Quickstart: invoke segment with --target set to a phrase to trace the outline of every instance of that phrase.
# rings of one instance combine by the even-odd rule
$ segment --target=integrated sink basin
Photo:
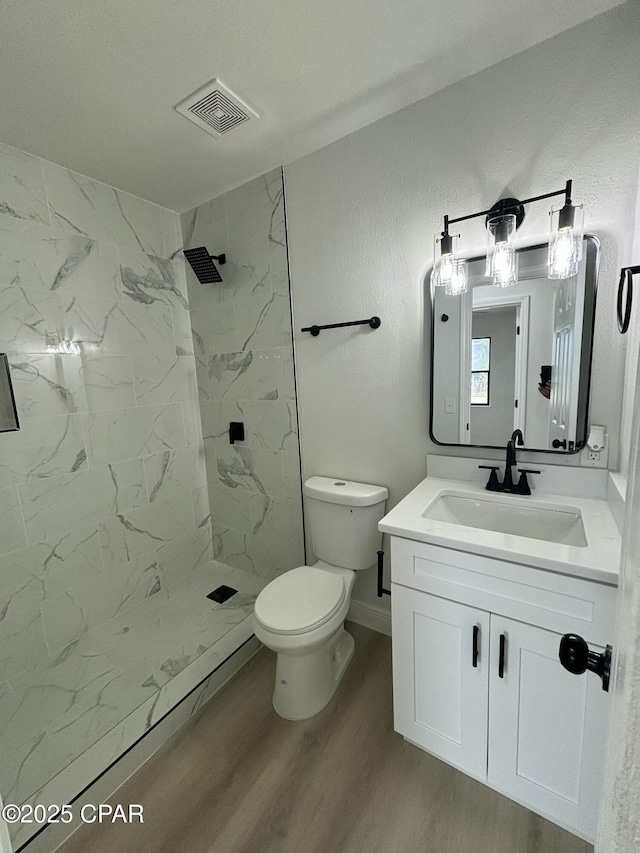
[[[587,547],[588,543],[580,509],[572,506],[530,502],[509,496],[475,496],[468,493],[443,490],[427,507],[421,516],[426,519],[534,539],[580,547]]]

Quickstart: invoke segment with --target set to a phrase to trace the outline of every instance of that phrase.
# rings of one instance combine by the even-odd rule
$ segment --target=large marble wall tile
[[[60,533],[91,524],[115,515],[128,512],[147,503],[142,460],[133,459],[75,473],[31,482],[19,487],[27,534],[30,544],[48,540]]]
[[[63,338],[77,344],[82,352],[107,355],[130,355],[175,354],[170,308],[159,303],[148,305],[82,296],[70,297],[64,296]]]
[[[85,413],[82,417],[88,458],[90,466],[98,466],[115,461],[153,454],[186,445],[181,405],[177,404],[164,406],[143,406],[136,408],[110,410],[102,412]]]
[[[0,457],[0,487],[23,483],[31,480],[77,472],[87,467],[87,461],[80,415],[64,415],[53,417],[26,420],[19,431],[2,434],[3,451]]]
[[[235,301],[220,304],[209,310],[195,310],[191,312],[191,319],[194,349],[197,354],[220,352],[235,352],[238,348],[238,337],[236,329]]]
[[[0,621],[0,682],[6,681],[46,657],[48,652],[40,613],[28,610],[21,611]]]
[[[6,227],[0,218],[0,280],[24,287],[48,290],[53,292],[80,293],[108,298],[120,298],[121,290],[117,251],[114,246],[79,236],[75,236],[43,226],[30,225],[20,230]]]
[[[233,400],[214,400],[212,401],[202,401],[200,405],[202,420],[203,437],[205,441],[212,440],[229,444],[229,424],[233,421],[245,421],[244,408],[246,402]],[[245,435],[247,431],[247,424],[245,424]]]
[[[163,248],[162,257],[170,259],[176,256],[180,251],[183,245],[183,240],[182,236],[180,214],[166,208],[161,208],[161,216],[163,235]]]
[[[192,499],[194,514],[195,527],[198,528],[204,527],[210,523],[210,511],[207,485],[205,480],[205,484],[192,490]]]
[[[298,436],[296,409],[294,401],[246,401],[243,405],[243,412],[246,423],[246,442],[248,446],[269,448],[276,450],[284,450],[297,451],[298,445]]]
[[[227,254],[227,265],[220,270],[226,285],[220,289],[220,301],[227,301],[271,293],[271,282],[269,237],[263,236],[246,243],[237,245],[230,248]]]
[[[50,415],[57,415],[81,411],[86,408],[86,397],[81,374],[81,361],[79,355],[67,354],[25,354],[10,354],[9,359],[15,398],[21,422],[26,418],[39,418]]]
[[[171,314],[175,346],[175,351],[177,355],[193,355],[194,349],[190,313],[180,308],[172,308]],[[191,307],[190,298],[187,288],[186,271],[186,265],[183,259],[179,258],[174,262],[174,266],[177,282],[177,287],[180,293],[186,294],[189,301],[189,307]]]
[[[132,407],[136,405],[133,377],[130,358],[123,356],[108,357],[83,353],[80,357],[81,366],[80,373],[84,390],[87,410],[92,411]]]
[[[98,655],[74,655],[66,658],[59,666],[51,665],[45,668],[30,668],[12,680],[13,690],[10,695],[0,700],[0,754],[6,754],[47,727],[55,718],[66,712],[73,706],[99,691],[120,674],[120,670],[106,657]],[[63,656],[59,655],[46,660],[52,663]]]
[[[155,404],[166,404],[184,401],[197,401],[198,398],[194,356],[155,356],[143,357],[139,356],[132,359],[132,366],[135,385],[135,392],[138,405],[143,406]]]
[[[227,446],[219,444],[215,447],[219,483],[230,489],[240,489],[250,492],[275,496],[284,496],[284,488],[281,452],[264,449],[252,449],[239,445]]]
[[[229,244],[232,245],[284,230],[284,214],[282,170],[278,168],[227,193],[226,200]]]
[[[299,451],[285,451],[281,455],[283,473],[284,489],[283,496],[291,500],[302,501],[301,481],[300,455]]]
[[[164,247],[162,213],[160,207],[54,164],[45,162],[44,171],[52,222],[62,229],[125,247],[139,249],[146,253],[161,255]]]
[[[277,542],[286,543],[293,548],[302,549],[303,541],[303,531],[302,508],[299,500],[280,499],[262,495],[252,495],[249,500],[252,534],[260,538],[270,539]]]
[[[103,553],[103,560],[107,571],[116,563],[126,561],[143,554],[155,553],[156,548],[195,529],[191,492],[187,491],[159,500],[131,512],[110,518],[99,524],[100,537]]]
[[[294,388],[292,352],[290,347],[284,347],[236,353],[211,354],[208,359],[208,370],[207,397],[211,399],[258,400],[293,399],[295,395]]]
[[[272,293],[266,297],[262,295],[237,301],[235,307],[236,336],[238,341],[240,350],[260,349],[274,347],[291,346],[291,315],[288,295],[281,293]]]
[[[75,529],[42,542],[0,556],[0,620],[20,610],[31,608],[33,612],[39,612],[39,603],[45,599],[62,592],[72,586],[100,575],[103,569],[97,525]]]
[[[190,532],[158,548],[157,553],[158,563],[162,573],[162,583],[170,584],[213,559],[212,540],[212,534],[209,525]]]
[[[228,240],[227,229],[226,196],[223,195],[188,211],[181,215],[181,226],[183,237],[183,244],[185,248],[204,246],[208,249],[210,254],[215,255],[225,251]]]
[[[304,564],[304,555],[301,546],[293,546],[288,542],[279,542],[242,533],[235,530],[228,530],[224,535],[224,546],[225,560],[230,566],[253,573],[265,579],[270,580],[291,569]]]
[[[0,213],[12,217],[46,223],[50,222],[43,176],[42,160],[5,144],[0,144]]]
[[[4,352],[21,353],[50,353],[61,340],[64,320],[62,298],[59,294],[24,288],[13,284],[5,287],[0,286],[0,337]]]
[[[252,529],[250,505],[249,500],[250,496],[245,489],[231,488],[221,483],[217,483],[213,477],[209,474],[209,484],[208,493],[212,523],[214,527],[223,530],[230,528],[249,533]]]
[[[159,303],[175,309],[190,310],[186,294],[186,278],[182,275],[177,275],[182,263],[155,256],[119,249],[120,272],[124,297],[144,305]]]
[[[172,494],[182,492],[206,484],[206,474],[203,455],[197,447],[187,446],[173,451],[168,451],[145,458],[143,462],[148,493],[149,503],[165,498]]]
[[[198,403],[187,401],[182,404],[185,432],[187,445],[198,447],[202,447],[202,427]]]
[[[75,586],[42,602],[41,609],[48,645],[51,650],[60,649],[101,623],[117,615],[124,610],[157,593],[161,589],[159,572],[155,554],[146,554],[125,562],[114,562],[106,574]]]
[[[290,288],[286,233],[282,231],[280,232],[275,232],[269,235],[269,261],[271,277],[271,284],[273,292],[285,293],[289,294]]]
[[[25,547],[27,543],[19,496],[17,487],[0,489],[0,553],[7,553]],[[0,677],[0,682],[4,681]]]

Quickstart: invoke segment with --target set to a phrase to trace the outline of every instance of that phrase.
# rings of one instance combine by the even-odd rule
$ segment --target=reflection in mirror
[[[11,381],[7,356],[0,353],[0,432],[11,431],[19,430],[19,425]]]
[[[519,250],[518,284],[498,289],[485,277],[485,257],[468,261],[469,289],[464,295],[446,295],[442,287],[432,287],[431,436],[437,444],[504,447],[514,429],[521,429],[526,449],[556,452],[577,452],[585,443],[599,247],[597,239],[585,236],[583,257],[576,276],[556,282],[547,277],[547,244]]]

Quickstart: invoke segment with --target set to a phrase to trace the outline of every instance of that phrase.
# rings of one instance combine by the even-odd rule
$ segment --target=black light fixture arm
[[[571,206],[572,180],[567,180],[566,184],[564,189],[559,190],[547,193],[521,200],[513,199],[502,199],[489,209],[483,210],[470,214],[458,217],[452,218],[447,215],[444,216],[444,226],[443,235],[448,234],[448,228],[452,224],[484,216],[495,215],[502,215],[509,212],[509,208],[514,208],[518,206],[523,207],[531,203],[563,195],[565,196],[565,206]],[[512,202],[510,205],[506,202]]]

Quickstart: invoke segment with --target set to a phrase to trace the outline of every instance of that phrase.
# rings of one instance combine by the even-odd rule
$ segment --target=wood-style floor
[[[390,639],[354,624],[349,627],[356,640],[356,654],[334,699],[325,710],[307,722],[288,722],[278,717],[270,706],[276,656],[264,648],[115,794],[111,803],[141,803],[144,807],[144,825],[85,825],[60,849],[60,853],[293,853],[590,853],[593,847],[405,742],[393,729],[391,681],[391,646]]]

